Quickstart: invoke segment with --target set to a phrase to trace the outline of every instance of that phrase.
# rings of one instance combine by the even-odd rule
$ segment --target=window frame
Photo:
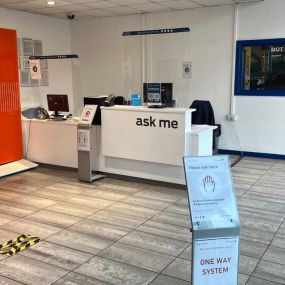
[[[247,90],[243,89],[242,83],[244,78],[243,61],[244,54],[243,51],[244,47],[255,46],[264,46],[281,45],[285,45],[285,38],[276,38],[274,39],[270,39],[248,40],[241,40],[237,41],[236,46],[236,57],[235,80],[235,96],[285,96],[285,89],[283,90]]]

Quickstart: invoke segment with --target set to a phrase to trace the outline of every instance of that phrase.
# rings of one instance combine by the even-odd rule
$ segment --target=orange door
[[[18,66],[17,43],[16,31],[14,30],[0,29],[0,164],[2,164],[18,160],[23,158],[22,141],[21,118],[20,102],[19,85]]]

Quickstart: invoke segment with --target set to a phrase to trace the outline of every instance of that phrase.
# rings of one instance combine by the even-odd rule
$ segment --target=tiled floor
[[[37,285],[53,284],[58,285],[105,285],[109,284],[124,285],[183,285],[190,284],[191,252],[191,235],[189,231],[190,223],[186,190],[162,187],[108,178],[92,185],[78,182],[75,172],[61,170],[57,171],[47,168],[41,167],[34,170],[0,180],[0,243],[24,233],[28,233],[42,237],[43,241],[31,248],[12,257],[0,256],[0,285],[32,284]],[[285,161],[249,158],[245,158],[233,168],[234,184],[238,200],[241,228],[240,284],[257,285],[270,285],[285,284]]]

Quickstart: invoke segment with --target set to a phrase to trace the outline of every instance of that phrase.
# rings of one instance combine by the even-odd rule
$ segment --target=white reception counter
[[[144,107],[114,106],[114,107],[101,107],[102,117],[102,145],[101,170],[108,172],[174,183],[185,184],[183,165],[183,156],[191,155],[191,113],[196,110],[191,109],[173,108],[150,108]]]
[[[205,130],[208,136],[202,136],[191,128],[191,113],[196,110],[183,108],[156,108],[120,106],[101,107],[102,119],[102,126],[93,126],[92,135],[96,137],[96,145],[92,147],[95,159],[92,165],[93,169],[104,172],[174,183],[185,184],[183,164],[183,156],[194,155],[212,155],[212,128]],[[78,168],[77,141],[77,122],[69,121],[31,120],[23,119],[24,151],[26,152],[28,146],[27,159],[37,162],[70,167]]]

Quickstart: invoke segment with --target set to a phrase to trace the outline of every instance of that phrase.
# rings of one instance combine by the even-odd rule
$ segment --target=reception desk
[[[177,108],[151,108],[143,107],[115,106],[113,107],[102,107],[102,127],[101,131],[102,139],[102,144],[100,168],[102,171],[168,182],[185,184],[183,165],[183,156],[191,155],[191,113],[196,110],[191,109]]]
[[[95,143],[92,147],[92,169],[103,172],[161,181],[180,184],[185,184],[183,164],[183,156],[212,155],[212,128],[196,129],[191,126],[191,115],[194,109],[174,108],[154,108],[123,106],[115,106],[113,107],[101,107],[102,121],[102,126],[92,126],[91,135],[95,137]],[[29,160],[36,162],[69,167],[78,168],[77,137],[77,121],[67,121],[35,120],[23,119],[24,150]]]

